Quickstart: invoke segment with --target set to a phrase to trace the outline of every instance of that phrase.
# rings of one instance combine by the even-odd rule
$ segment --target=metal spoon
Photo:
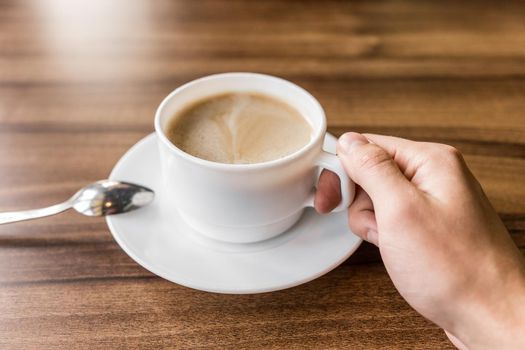
[[[122,213],[137,209],[150,203],[154,197],[154,193],[151,189],[135,184],[125,182],[110,180],[101,180],[85,187],[80,190],[68,200],[62,203],[44,208],[31,210],[0,213],[0,225],[20,221],[33,219],[57,214],[66,210],[73,208],[80,213],[87,216],[103,216]]]

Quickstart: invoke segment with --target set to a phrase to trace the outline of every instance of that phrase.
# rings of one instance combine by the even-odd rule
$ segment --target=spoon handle
[[[0,225],[10,223],[27,220],[48,216],[56,214],[62,212],[71,208],[73,206],[69,200],[62,203],[47,207],[38,209],[21,211],[0,213]]]

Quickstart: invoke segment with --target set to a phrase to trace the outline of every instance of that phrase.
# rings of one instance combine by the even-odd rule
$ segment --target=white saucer
[[[298,223],[282,235],[262,242],[245,244],[231,244],[212,240],[197,233],[185,224],[176,213],[167,213],[161,210],[159,197],[162,196],[157,140],[155,134],[151,134],[137,143],[121,158],[112,171],[110,178],[138,183],[151,188],[155,191],[157,198],[152,204],[142,209],[129,213],[107,217],[108,226],[116,241],[130,257],[149,271],[172,282],[192,288],[211,292],[241,294],[275,291],[295,286],[312,280],[332,270],[348,258],[361,245],[361,240],[348,229],[346,212],[320,216],[312,209],[307,209]],[[334,151],[336,138],[327,134],[324,147],[328,151]]]

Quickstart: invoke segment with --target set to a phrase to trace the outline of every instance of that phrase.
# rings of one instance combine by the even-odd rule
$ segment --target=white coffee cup
[[[326,129],[326,117],[318,101],[304,89],[288,81],[272,76],[253,73],[225,73],[204,77],[188,83],[176,89],[165,98],[157,109],[155,117],[155,130],[158,137],[164,189],[163,204],[170,211],[177,211],[186,222],[201,234],[216,240],[238,243],[255,242],[268,239],[284,232],[298,221],[305,208],[313,206],[314,189],[320,168],[328,169],[337,174],[341,184],[342,201],[334,211],[345,210],[354,198],[355,187],[344,171],[337,157],[322,150]],[[276,98],[297,109],[313,128],[313,136],[309,143],[294,153],[279,159],[256,164],[222,164],[201,159],[184,152],[169,141],[164,131],[172,116],[193,102],[205,97],[228,92],[247,92],[262,93]]]

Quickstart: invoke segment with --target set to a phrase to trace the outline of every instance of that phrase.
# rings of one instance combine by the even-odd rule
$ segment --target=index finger
[[[365,133],[364,136],[371,142],[377,145],[386,151],[392,158],[403,173],[409,180],[413,178],[417,170],[424,160],[423,153],[425,147],[425,143],[410,140],[397,137]]]

